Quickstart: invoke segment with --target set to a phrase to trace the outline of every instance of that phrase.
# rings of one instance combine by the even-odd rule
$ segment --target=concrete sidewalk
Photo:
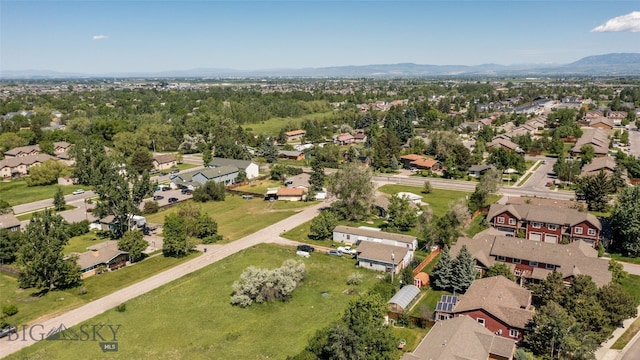
[[[610,339],[603,343],[601,345],[595,353],[596,359],[601,360],[620,360],[626,352],[631,346],[636,341],[640,338],[640,332],[637,333],[629,342],[624,349],[620,350],[611,349],[611,347],[622,335],[630,326],[640,315],[631,319],[626,319],[623,323],[624,327],[615,329]],[[637,310],[639,315],[640,313],[640,305]],[[638,354],[638,358],[640,359],[640,354]]]

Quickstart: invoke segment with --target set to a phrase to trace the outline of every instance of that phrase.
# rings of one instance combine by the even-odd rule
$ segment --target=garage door
[[[530,233],[529,236],[529,240],[537,241],[541,241],[542,240],[542,236],[541,233]]]
[[[545,235],[545,239],[544,242],[551,243],[557,243],[558,241],[558,236],[556,235],[547,235],[549,234]]]

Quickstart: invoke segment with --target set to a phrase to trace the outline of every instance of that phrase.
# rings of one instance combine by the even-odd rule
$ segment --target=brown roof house
[[[597,175],[600,171],[604,171],[608,175],[612,175],[614,172],[616,167],[616,163],[615,159],[609,156],[605,156],[592,159],[591,163],[584,165],[579,176]]]
[[[306,130],[299,129],[297,130],[290,131],[285,133],[286,138],[288,142],[302,139],[306,134]]]
[[[18,231],[20,230],[21,222],[12,214],[0,214],[0,229],[5,229],[9,231]]]
[[[534,312],[531,308],[532,295],[530,291],[502,276],[496,276],[475,280],[465,294],[460,297],[451,310],[438,306],[436,312],[436,319],[443,319],[464,316],[471,317],[490,331],[497,335],[517,341],[521,341],[528,323],[533,318]]]
[[[405,353],[400,360],[512,360],[515,352],[515,341],[496,335],[469,317],[463,316],[448,320],[438,321],[431,329],[412,353]]]
[[[413,251],[409,251],[409,248],[390,245],[374,242],[361,242],[357,249],[357,262],[359,267],[378,271],[382,271],[390,273],[399,274],[405,267],[409,265],[413,257]]]
[[[11,157],[7,157],[0,161],[0,177],[7,178],[17,176],[23,176],[28,174],[28,170],[33,166],[37,166],[48,160],[56,160],[55,158],[47,154],[38,154],[36,155],[30,155]]]
[[[113,271],[125,266],[128,259],[128,253],[118,249],[118,245],[117,241],[107,241],[106,243],[100,244],[86,252],[79,254],[77,262],[81,269],[83,279],[84,278],[98,274],[104,271]]]
[[[287,201],[300,201],[304,200],[307,190],[306,188],[301,187],[289,188],[285,187],[277,189],[277,199]]]
[[[176,158],[172,155],[168,154],[157,154],[153,156],[153,163],[154,169],[159,170],[164,170],[172,168],[177,166],[177,162]]]
[[[33,145],[18,147],[8,150],[4,153],[5,158],[15,157],[34,156],[40,154],[40,147],[37,143],[36,145]]]
[[[583,134],[577,141],[573,148],[569,151],[574,155],[579,155],[581,151],[582,146],[587,144],[591,145],[594,149],[597,156],[604,156],[608,155],[609,149],[609,142],[610,130],[601,128],[595,128],[591,129],[584,129]]]

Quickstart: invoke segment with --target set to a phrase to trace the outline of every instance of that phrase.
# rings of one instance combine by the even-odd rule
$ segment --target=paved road
[[[53,207],[53,198],[49,199],[14,206],[13,209],[15,214],[21,214],[31,212],[48,207]],[[92,191],[87,191],[82,194],[74,195],[65,195],[65,201],[67,205],[71,205],[77,207],[84,207],[84,199],[96,196]]]
[[[55,327],[59,327],[61,323],[67,328],[94,317],[120,304],[150,291],[229,256],[242,250],[261,243],[278,243],[291,244],[288,240],[282,239],[279,235],[284,232],[310,220],[319,213],[319,209],[329,205],[329,200],[312,206],[290,217],[243,238],[228,244],[211,246],[207,252],[192,260],[141,281],[133,285],[117,291],[109,295],[61,315],[41,322],[44,330],[37,332],[46,332]],[[37,341],[28,337],[19,341],[10,341],[6,338],[0,340],[0,358],[13,353],[36,342]]]

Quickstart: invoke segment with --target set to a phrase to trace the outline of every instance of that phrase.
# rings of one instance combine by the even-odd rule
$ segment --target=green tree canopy
[[[339,170],[329,177],[329,191],[335,195],[338,200],[333,203],[332,207],[341,218],[351,220],[361,220],[367,217],[370,213],[374,192],[374,185],[372,181],[372,174],[370,169],[355,163],[347,163]]]

